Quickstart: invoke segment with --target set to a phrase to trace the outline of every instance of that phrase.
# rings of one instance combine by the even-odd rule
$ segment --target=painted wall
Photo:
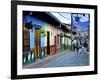
[[[39,27],[37,28],[41,27],[40,28],[44,27],[44,21],[41,20],[35,17],[31,17],[27,15],[28,16],[23,16],[23,21],[24,23],[29,22],[33,21],[32,22],[32,25],[35,25],[33,24],[37,25],[39,26],[32,26],[35,27]]]
[[[34,47],[35,43],[34,45],[35,39],[35,29],[33,28],[37,28],[44,29],[44,24],[45,22],[34,17],[26,16],[24,16],[23,19],[23,23],[26,23],[32,21],[33,29],[33,31],[30,30],[30,47],[31,49],[34,48]],[[41,37],[40,40],[41,44],[40,42],[41,47],[44,47],[44,42],[45,44],[44,37]],[[38,25],[39,26],[34,26],[36,25]],[[35,25],[34,25],[34,24],[35,24]]]
[[[23,23],[29,22],[32,21],[32,24],[33,24],[33,31],[30,30],[30,47],[31,49],[34,48],[34,46],[35,45],[34,42],[35,42],[35,37],[34,36],[35,36],[35,29],[34,28],[38,27],[39,28],[44,30],[46,30],[46,36],[44,37],[43,35],[40,39],[40,41],[41,43],[40,43],[41,49],[42,47],[46,47],[47,46],[47,31],[49,31],[50,32],[50,45],[54,45],[54,36],[56,36],[57,34],[63,33],[63,31],[61,29],[57,29],[55,26],[49,24],[50,24],[38,19],[36,17],[25,16],[23,17]],[[67,44],[67,41],[70,46],[71,42],[70,39],[67,40],[66,38],[65,44]],[[64,44],[64,37],[62,37],[62,41],[61,44]],[[60,45],[60,38],[59,38],[59,44],[57,46],[59,46]],[[35,25],[38,25],[38,26],[35,26]],[[34,25],[34,24],[36,24]]]
[[[32,33],[32,30],[28,30],[30,31],[30,47],[31,49],[34,48],[34,30]]]
[[[45,28],[43,28],[47,31],[45,32],[49,31],[50,33],[50,45],[54,45],[54,36],[56,36],[57,32],[57,28],[56,27],[49,24],[50,23],[45,23]],[[47,35],[45,38],[45,46],[47,46]]]

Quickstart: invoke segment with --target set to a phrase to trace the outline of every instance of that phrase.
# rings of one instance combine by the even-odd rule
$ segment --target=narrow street
[[[40,66],[39,68],[52,67],[66,67],[71,66],[69,67],[74,66],[85,66],[89,65],[89,53],[85,54],[76,54],[78,53],[74,51],[70,51],[69,53],[64,52],[64,54],[56,57],[56,58],[50,61],[45,64]]]
[[[24,35],[23,42],[23,58],[22,62],[23,64],[23,68],[27,69],[28,68],[40,68],[51,67],[55,67],[80,66],[85,66],[89,65],[89,53],[90,52],[86,53],[86,49],[88,52],[90,48],[90,36],[89,32],[90,28],[90,19],[89,17],[90,15],[86,13],[72,13],[64,12],[66,13],[60,12],[41,12],[27,11],[23,11],[23,37]],[[78,54],[76,53],[78,52],[73,50],[78,50],[79,48],[79,52],[83,52],[87,54]],[[74,51],[71,51],[72,50]]]

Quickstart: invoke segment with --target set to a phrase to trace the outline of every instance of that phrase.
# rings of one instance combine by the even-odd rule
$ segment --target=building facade
[[[39,12],[37,13],[38,12],[33,12],[33,13],[29,11],[23,11],[23,65],[31,64],[31,63],[35,62],[39,59],[42,59],[48,56],[48,55],[52,55],[51,56],[58,53],[58,52],[68,49],[70,49],[71,45],[71,38],[70,31],[63,29],[66,27],[62,25],[59,28],[59,26],[61,23],[54,19],[55,18],[50,16],[50,15]],[[44,18],[45,16],[45,20]],[[35,13],[37,14],[34,14]],[[40,15],[37,15],[38,14]]]

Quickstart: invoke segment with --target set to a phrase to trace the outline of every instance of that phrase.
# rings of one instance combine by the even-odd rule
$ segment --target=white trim
[[[18,61],[17,65],[18,71],[17,70],[18,75],[33,74],[39,74],[52,73],[67,72],[76,72],[80,71],[78,72],[85,71],[90,71],[94,70],[94,51],[93,53],[94,49],[94,10],[90,9],[86,9],[70,8],[51,7],[37,6],[32,6],[18,5],[17,8],[17,23],[18,21],[17,30],[18,35],[17,38],[17,43],[18,47],[17,52],[17,61],[18,59],[17,63]],[[52,68],[42,68],[26,69],[22,69],[22,12],[23,10],[36,11],[43,11],[58,12],[68,12],[83,13],[89,13],[90,15],[90,53],[91,51],[90,56],[90,66],[73,67],[68,67]]]

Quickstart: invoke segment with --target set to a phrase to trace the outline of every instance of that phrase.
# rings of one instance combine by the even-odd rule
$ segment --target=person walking
[[[84,46],[84,53],[87,53],[87,49],[88,45],[85,39]]]
[[[77,50],[77,42],[75,38],[73,41],[73,45],[74,51]]]
[[[77,40],[76,46],[77,50],[77,54],[78,54],[79,48],[79,44]]]
[[[79,49],[78,53],[83,54],[84,52],[84,43],[82,42],[81,41],[79,45]]]

